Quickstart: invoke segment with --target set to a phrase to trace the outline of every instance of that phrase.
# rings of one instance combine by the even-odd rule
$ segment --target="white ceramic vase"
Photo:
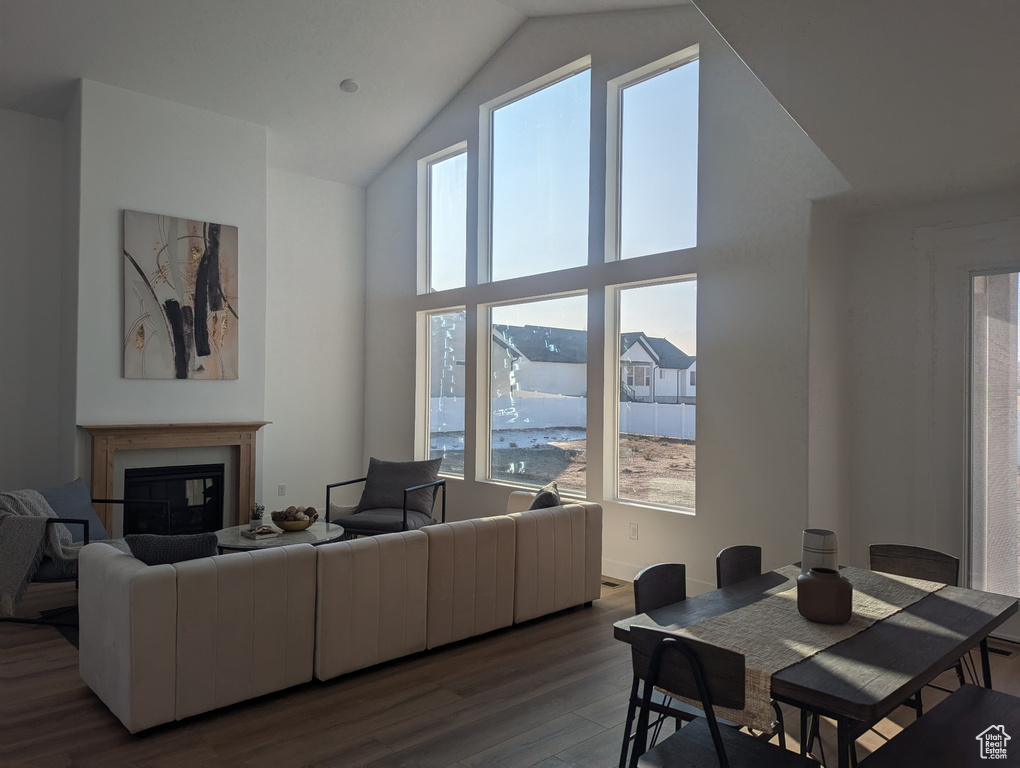
[[[801,564],[803,573],[807,573],[811,568],[822,568],[838,572],[838,548],[836,535],[833,531],[824,529],[806,529],[803,531]]]

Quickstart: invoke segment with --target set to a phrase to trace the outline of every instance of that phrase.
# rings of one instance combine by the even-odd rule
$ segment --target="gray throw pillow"
[[[209,532],[197,534],[164,536],[153,534],[129,534],[124,537],[133,556],[147,565],[171,564],[184,561],[217,555],[218,551],[216,533]]]
[[[70,483],[40,490],[40,493],[54,511],[57,517],[66,518],[86,519],[89,523],[89,536],[91,541],[101,541],[110,539],[108,534],[92,505],[90,494],[82,479],[78,478]],[[82,542],[84,538],[83,526],[75,524],[66,526],[71,534],[73,542]]]
[[[548,508],[559,506],[561,501],[558,491],[558,487],[556,482],[552,481],[539,490],[527,509],[532,510]]]
[[[375,509],[403,509],[404,501],[404,489],[437,480],[442,458],[423,461],[392,462],[371,458],[365,486],[355,513]],[[408,511],[417,511],[431,516],[434,499],[434,487],[408,493],[407,506]]]

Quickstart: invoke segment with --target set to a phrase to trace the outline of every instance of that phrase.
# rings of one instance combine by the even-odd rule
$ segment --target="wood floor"
[[[602,598],[590,609],[581,608],[323,683],[317,682],[131,736],[79,679],[77,650],[52,628],[0,623],[0,767],[21,766],[268,766],[540,766],[546,768],[614,766],[617,762],[631,676],[628,648],[612,638],[611,623],[634,612],[630,584],[604,588]],[[992,656],[996,688],[1020,695],[1020,654],[1013,645],[994,643],[1011,651],[1011,657]],[[903,708],[858,743],[861,758],[912,720],[912,713]],[[73,596],[73,588],[33,587],[23,606],[25,612],[66,604]],[[825,754],[833,755],[834,728],[823,722]],[[798,714],[790,709],[785,715],[796,745]],[[935,704],[940,694],[926,695],[926,703]]]

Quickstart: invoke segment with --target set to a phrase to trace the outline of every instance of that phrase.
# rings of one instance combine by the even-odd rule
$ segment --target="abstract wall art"
[[[238,227],[155,214],[124,210],[124,377],[134,379],[238,379],[238,296],[237,285]]]

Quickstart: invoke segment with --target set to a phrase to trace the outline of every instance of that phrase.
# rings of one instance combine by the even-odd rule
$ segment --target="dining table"
[[[771,673],[770,694],[773,699],[836,721],[839,768],[849,768],[854,740],[975,647],[980,647],[984,687],[992,688],[987,637],[1018,611],[1016,598],[962,587],[928,584],[928,589],[918,592],[907,606],[889,608],[890,614],[854,630],[853,634],[819,650],[809,649],[806,656]],[[718,621],[731,616],[738,625],[748,613],[781,609],[777,596],[795,600],[799,564],[794,564],[614,623],[614,638],[628,643],[630,627],[640,625],[699,638],[699,627],[715,626],[714,644],[740,651],[718,633]],[[765,651],[780,651],[779,659],[797,642],[801,622],[808,622],[793,611],[765,632],[752,635],[753,643]],[[884,574],[841,567],[841,573],[873,593]],[[724,716],[734,720],[732,711]]]

